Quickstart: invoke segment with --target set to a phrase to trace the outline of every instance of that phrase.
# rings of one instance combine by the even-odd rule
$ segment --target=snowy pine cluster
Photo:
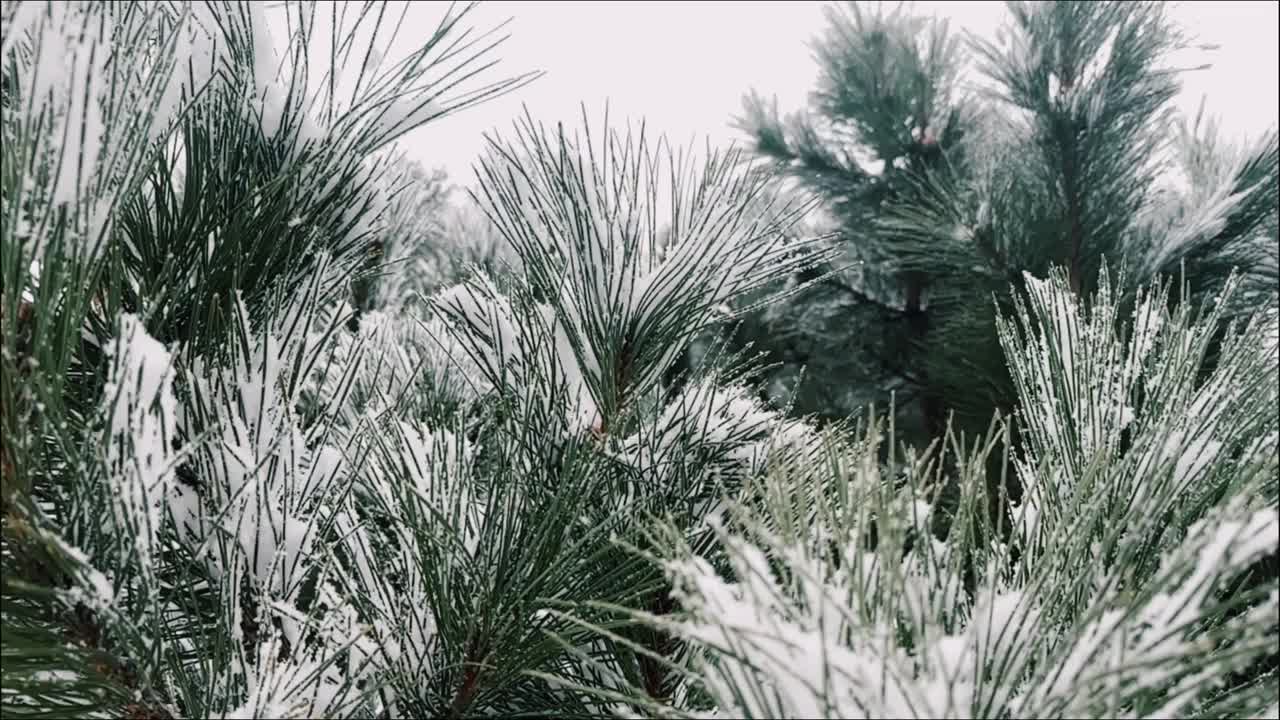
[[[1204,303],[1185,300],[1174,278],[1126,296],[1104,263],[1096,292],[1081,296],[1066,269],[1022,277],[1026,291],[994,327],[1019,403],[977,437],[950,429],[924,448],[899,441],[884,409],[823,426],[764,399],[751,384],[760,359],[717,343],[691,362],[688,347],[762,305],[805,292],[818,280],[781,282],[833,260],[829,242],[792,231],[814,205],[778,194],[775,169],[734,150],[699,158],[633,128],[546,126],[527,116],[479,162],[476,201],[510,259],[433,289],[414,265],[379,267],[369,253],[408,220],[393,198],[392,141],[409,130],[523,84],[528,75],[478,86],[493,40],[465,29],[466,9],[451,8],[418,49],[401,59],[383,57],[400,10],[378,3],[141,2],[122,4],[30,1],[3,4],[0,313],[3,397],[0,705],[5,716],[280,718],[533,716],[562,717],[1277,717],[1280,587],[1273,567],[1280,543],[1280,318],[1274,298],[1244,297],[1236,279]],[[352,283],[383,272],[374,310],[353,306]],[[1010,478],[990,478],[993,453],[1011,453]],[[283,44],[267,30],[269,11],[289,30]]]

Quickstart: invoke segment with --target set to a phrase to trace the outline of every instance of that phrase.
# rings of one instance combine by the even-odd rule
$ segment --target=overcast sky
[[[753,87],[768,95],[776,94],[783,113],[801,107],[814,83],[817,71],[807,43],[824,27],[820,2],[649,2],[483,2],[469,18],[478,28],[487,29],[511,17],[510,39],[498,49],[498,72],[514,74],[537,69],[547,74],[514,93],[431,124],[408,135],[402,144],[410,156],[429,166],[444,166],[456,183],[472,181],[471,166],[484,148],[482,133],[495,127],[505,132],[526,103],[537,120],[577,122],[584,101],[594,125],[608,100],[611,118],[645,119],[649,128],[682,142],[708,137],[717,144],[742,138],[729,124],[740,108],[742,95]],[[1207,43],[1221,44],[1221,49],[1203,56],[1215,66],[1184,77],[1184,92],[1178,103],[1191,112],[1205,94],[1209,111],[1220,116],[1227,131],[1255,135],[1277,122],[1280,55],[1278,2],[1186,2],[1174,4],[1173,16]],[[1006,15],[1001,2],[916,2],[918,9],[950,18],[954,25],[989,37]],[[447,7],[442,3],[413,3],[408,19],[427,33]]]

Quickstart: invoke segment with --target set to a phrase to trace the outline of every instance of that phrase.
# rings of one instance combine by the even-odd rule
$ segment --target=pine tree
[[[440,272],[433,267],[432,256],[443,253],[446,242],[443,218],[453,189],[448,183],[447,174],[442,168],[429,172],[419,163],[399,158],[388,173],[390,181],[386,226],[372,244],[366,265],[366,270],[353,287],[353,306],[361,312],[398,304],[414,292],[404,284],[411,278],[416,277],[427,283]],[[359,323],[358,315],[352,322]]]
[[[488,218],[469,200],[460,197],[460,189],[450,183],[443,168],[428,173],[419,163],[405,162],[394,183],[381,260],[365,310],[396,309],[462,280],[473,265],[495,275],[511,272],[518,260],[509,253]]]
[[[1246,312],[1236,300],[1246,281],[1228,281],[1202,316],[1158,286],[1125,305],[1106,272],[1086,303],[1062,273],[1023,278],[1027,293],[995,327],[1023,413],[925,451],[903,450],[880,421],[819,428],[758,400],[759,365],[719,344],[692,360],[689,343],[822,278],[830,247],[795,230],[811,205],[774,193],[776,177],[738,153],[710,151],[701,162],[638,129],[583,122],[578,133],[525,119],[489,144],[472,198],[516,260],[498,274],[475,266],[457,283],[367,311],[348,329],[370,245],[396,231],[385,145],[403,130],[517,85],[522,78],[459,94],[449,81],[478,62],[455,11],[407,62],[383,64],[376,41],[395,30],[377,3],[323,23],[312,4],[288,4],[290,62],[276,83],[260,4],[5,5],[5,82],[3,193],[3,524],[0,536],[0,708],[6,716],[206,717],[723,716],[1234,716],[1273,712],[1276,678],[1248,672],[1276,643],[1277,584],[1250,582],[1248,564],[1277,547],[1277,311]],[[987,461],[1016,422],[1029,440],[1015,470],[1025,486],[1007,541],[989,530]],[[311,82],[303,51],[328,37],[339,65],[365,67],[352,88]],[[938,539],[931,525],[941,486],[955,473],[961,510]],[[71,87],[48,84],[43,68],[67,57]]]
[[[1274,131],[1242,147],[1227,146],[1210,123],[1179,127],[1170,107],[1180,83],[1169,63],[1190,42],[1171,23],[1163,4],[1120,2],[1010,3],[1010,23],[997,41],[958,40],[943,22],[848,2],[827,11],[828,30],[813,44],[821,75],[808,112],[782,120],[774,107],[752,94],[741,121],[761,155],[777,160],[800,185],[821,193],[842,233],[844,256],[820,291],[775,308],[755,337],[763,346],[798,319],[821,318],[808,343],[828,348],[813,355],[806,380],[817,386],[807,397],[839,397],[840,387],[856,383],[879,390],[880,405],[895,391],[901,430],[919,445],[940,436],[949,416],[969,431],[981,432],[995,411],[1010,414],[1015,395],[994,330],[994,313],[1023,292],[1023,272],[1042,278],[1053,265],[1067,267],[1072,290],[1086,295],[1097,286],[1103,258],[1126,270],[1126,297],[1159,278],[1184,278],[1194,300],[1213,297],[1234,268],[1243,273],[1237,313],[1271,303],[1277,287],[1277,139]],[[821,404],[800,407],[806,412],[825,411]]]

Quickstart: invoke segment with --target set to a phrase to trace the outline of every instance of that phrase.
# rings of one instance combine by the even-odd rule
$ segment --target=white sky
[[[471,166],[484,149],[483,132],[495,128],[506,134],[526,103],[535,119],[577,127],[584,101],[594,128],[608,100],[611,119],[645,119],[648,128],[682,144],[694,139],[723,145],[743,137],[729,125],[741,109],[741,98],[751,87],[778,98],[783,113],[802,107],[817,75],[808,44],[824,27],[821,2],[619,2],[483,2],[468,18],[479,29],[486,30],[511,17],[510,38],[495,51],[500,62],[489,79],[535,70],[546,71],[544,76],[516,92],[422,127],[401,141],[409,155],[429,166],[445,166],[454,182],[469,184],[473,178]],[[1277,122],[1280,79],[1279,2],[1248,2],[1186,2],[1174,4],[1173,17],[1205,42],[1222,45],[1218,51],[1203,54],[1211,69],[1183,76],[1184,92],[1178,104],[1191,113],[1205,94],[1207,111],[1221,117],[1224,129],[1233,135],[1256,135]],[[954,25],[989,37],[1006,15],[1001,2],[916,2],[918,10],[950,18]],[[447,7],[442,2],[414,2],[405,25],[429,32]]]

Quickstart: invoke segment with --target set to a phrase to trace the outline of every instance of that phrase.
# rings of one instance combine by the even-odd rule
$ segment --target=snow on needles
[[[862,612],[851,601],[872,594],[863,579],[818,559],[818,555],[776,538],[761,537],[759,546],[718,528],[717,533],[734,566],[735,583],[728,583],[700,557],[666,564],[683,606],[689,609],[688,618],[668,624],[676,633],[706,648],[716,648],[716,662],[699,664],[720,717],[879,717],[966,718],[980,690],[974,673],[981,659],[1016,659],[1013,626],[1030,623],[1035,613],[1019,591],[986,592],[966,630],[950,634],[932,620],[923,626],[912,623],[925,618],[909,615],[902,620],[926,639],[914,655],[891,641],[896,631],[882,623],[864,624]],[[765,549],[787,569],[784,576],[766,558]]]
[[[1272,508],[1242,513],[1230,508],[1192,527],[1187,540],[1164,558],[1162,589],[1125,608],[1106,609],[1108,594],[1066,635],[1052,629],[1058,619],[1041,611],[1041,587],[1006,586],[989,577],[979,584],[971,611],[946,623],[943,604],[960,611],[966,605],[959,594],[939,603],[895,605],[897,570],[870,561],[834,564],[810,547],[782,539],[757,528],[748,535],[711,523],[733,566],[732,582],[700,557],[669,560],[665,565],[686,614],[659,623],[715,658],[698,664],[704,687],[718,707],[715,717],[918,718],[1096,716],[1097,695],[1088,688],[1124,686],[1124,697],[1172,685],[1217,682],[1232,670],[1230,657],[1204,656],[1205,670],[1188,675],[1188,668],[1160,660],[1213,652],[1193,631],[1211,609],[1210,597],[1226,580],[1278,546],[1280,515]],[[934,568],[920,577],[931,592],[960,579],[951,563],[920,564],[920,552],[911,550],[903,564]],[[1168,706],[1152,717],[1179,717],[1192,694],[1170,693]],[[1275,592],[1258,612],[1275,614]],[[870,582],[854,570],[875,567]],[[900,642],[904,634],[914,637],[909,646]]]
[[[25,29],[31,30],[36,54],[35,60],[25,67],[27,75],[21,85],[30,88],[31,96],[37,106],[49,103],[55,119],[54,133],[62,139],[62,150],[57,156],[51,193],[53,203],[74,203],[86,193],[88,176],[98,157],[103,131],[100,97],[111,42],[109,24],[95,22],[88,3],[45,3],[27,2],[22,5],[12,27],[6,29],[5,47]]]
[[[91,255],[101,251],[119,196],[148,164],[144,157],[158,150],[183,108],[214,75],[214,44],[207,27],[216,27],[208,8],[196,7],[175,17],[168,12],[113,12],[108,4],[84,2],[39,2],[31,0],[19,4],[2,40],[6,58],[15,45],[30,47],[30,55],[16,54],[17,85],[25,94],[7,108],[17,126],[25,126],[32,142],[22,151],[32,156],[20,163],[34,168],[43,165],[49,170],[20,183],[20,194],[30,194],[23,213],[38,214],[65,207],[70,210],[67,229]],[[37,258],[43,255],[49,231],[33,238]],[[142,40],[158,36],[167,39],[159,44]],[[22,219],[40,225],[41,219]]]
[[[269,329],[253,333],[243,303],[239,303],[238,321],[251,339],[247,354],[237,356],[228,368],[198,359],[193,362],[191,381],[197,401],[185,411],[188,418],[202,418],[213,427],[214,441],[204,444],[196,458],[201,475],[210,481],[202,492],[178,485],[169,500],[181,535],[199,555],[204,555],[215,578],[233,570],[222,558],[232,558],[232,564],[246,562],[256,584],[278,601],[293,602],[301,590],[301,580],[319,530],[315,526],[326,506],[322,501],[341,467],[334,450],[308,449],[291,406],[292,399],[282,392],[285,369],[294,366],[288,353],[302,348],[298,344],[286,345]],[[286,617],[281,621],[290,642],[297,642],[298,623]],[[211,547],[228,537],[237,538],[238,550]]]
[[[161,508],[173,485],[175,457],[172,447],[175,439],[177,403],[173,390],[173,369],[171,356],[161,343],[149,336],[136,316],[125,314],[120,318],[120,335],[106,348],[114,363],[105,390],[108,418],[104,445],[114,487],[113,520],[121,537],[133,539],[144,572],[152,572],[151,559],[161,525]]]
[[[256,106],[264,135],[275,136],[287,128],[290,119],[285,110],[291,110],[294,118],[299,122],[299,142],[304,143],[322,138],[326,135],[312,117],[308,103],[309,89],[303,86],[304,67],[295,57],[291,63],[285,63],[272,40],[267,20],[265,3],[249,3],[252,16],[250,25],[252,33],[254,68],[253,73]],[[291,76],[287,81],[284,75],[286,68],[291,69]],[[295,48],[291,42],[287,49],[292,52]]]

